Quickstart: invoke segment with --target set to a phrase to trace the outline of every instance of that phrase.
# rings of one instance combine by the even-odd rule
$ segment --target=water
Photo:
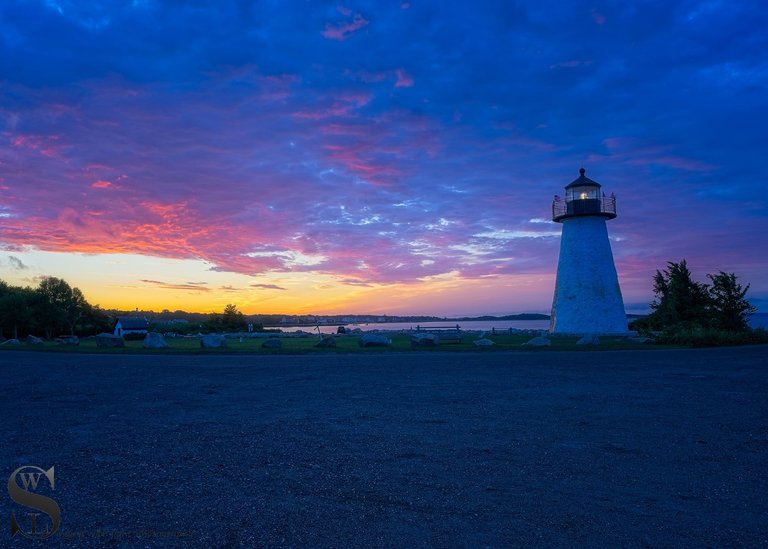
[[[550,320],[498,320],[476,321],[449,321],[414,323],[384,323],[352,324],[346,325],[348,329],[360,328],[364,331],[383,330],[395,331],[416,329],[417,325],[424,328],[459,325],[462,330],[473,331],[480,331],[505,330],[512,328],[523,330],[549,330]],[[753,328],[762,327],[768,329],[768,313],[757,313],[751,317],[749,325]],[[300,330],[317,333],[317,327],[303,327],[301,328],[283,328],[284,331],[296,331]],[[324,326],[319,327],[320,332],[328,334],[337,332],[337,326]]]
[[[512,328],[523,330],[527,329],[540,330],[548,330],[550,320],[501,320],[497,321],[453,321],[401,323],[385,323],[351,324],[346,325],[347,330],[358,328],[364,331],[384,330],[395,331],[416,329],[417,325],[423,328],[454,326],[459,325],[462,330],[469,331],[480,331],[505,330]],[[337,333],[337,326],[321,326],[319,327],[320,333]],[[300,330],[317,333],[317,327],[304,327],[302,328],[283,328],[284,331],[295,331]]]

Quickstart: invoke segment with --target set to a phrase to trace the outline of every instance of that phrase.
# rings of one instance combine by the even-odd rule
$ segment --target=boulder
[[[331,336],[324,336],[314,347],[321,348],[336,348],[336,341],[335,337]]]
[[[20,345],[20,341],[18,339],[12,338],[2,342],[0,345]]]
[[[278,349],[282,348],[282,340],[278,338],[271,337],[262,342],[261,347],[268,349]]]
[[[486,338],[482,338],[477,340],[473,341],[473,345],[481,347],[483,346],[488,347],[495,345],[495,343],[491,340]]]
[[[551,341],[547,337],[539,336],[533,338],[527,342],[522,344],[524,346],[551,346]]]
[[[72,346],[78,346],[80,342],[79,338],[76,336],[68,336],[64,337],[57,338],[57,342],[59,345]]]
[[[578,345],[600,345],[599,337],[595,334],[586,334],[580,339],[575,343]]]
[[[384,335],[376,334],[364,334],[358,341],[359,346],[362,347],[387,346],[391,345],[391,340]]]
[[[223,335],[217,334],[206,334],[201,337],[200,342],[201,348],[226,348],[227,346],[226,339]]]
[[[124,339],[120,336],[108,333],[100,333],[95,337],[97,348],[109,348],[124,347],[125,343]]]
[[[32,335],[28,335],[26,339],[26,343],[32,345],[40,345],[44,343],[43,339],[40,338]]]
[[[414,333],[411,337],[412,346],[420,346],[431,347],[438,346],[440,342],[439,338],[436,334],[428,333]]]
[[[143,343],[143,348],[152,349],[166,348],[169,346],[165,340],[162,334],[155,332],[149,332],[145,337]]]

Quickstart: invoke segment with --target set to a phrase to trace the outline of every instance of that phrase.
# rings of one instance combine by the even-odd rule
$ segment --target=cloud
[[[394,80],[394,88],[405,88],[412,87],[414,83],[413,77],[403,68],[373,72],[365,71],[361,71],[349,75],[354,78],[367,83],[376,83],[384,81],[390,81]]]
[[[56,135],[22,135],[12,137],[11,142],[14,147],[18,149],[26,149],[47,157],[55,157],[61,152],[60,136]]]
[[[351,15],[351,20],[335,23],[327,23],[325,29],[321,34],[327,39],[339,41],[344,41],[351,37],[357,31],[368,25],[369,21],[364,18],[360,13],[353,13],[349,10],[345,9],[339,9],[340,13],[349,18]]]
[[[651,145],[634,138],[607,138],[603,142],[613,155],[620,157],[627,164],[633,166],[660,166],[695,172],[709,172],[715,169],[716,165],[699,159],[683,157],[672,153],[673,145]]]
[[[396,88],[405,87],[412,87],[414,84],[413,78],[403,69],[398,69],[395,71],[397,79],[395,85]]]
[[[8,76],[0,92],[0,220],[0,244],[9,254],[28,249],[96,254],[129,253],[206,262],[211,271],[266,276],[291,272],[330,276],[350,287],[424,283],[438,277],[552,276],[557,260],[557,227],[548,227],[552,197],[577,176],[580,164],[619,199],[619,218],[610,224],[619,271],[630,273],[635,293],[647,292],[654,268],[683,255],[752,274],[752,291],[768,292],[765,264],[747,235],[768,231],[761,127],[766,116],[764,12],[743,5],[692,10],[687,4],[650,5],[638,10],[616,5],[592,6],[498,3],[467,11],[454,4],[395,3],[363,16],[361,8],[285,0],[278,9],[265,3],[208,5],[153,2],[89,5],[60,0],[60,11],[35,2],[1,4],[0,28],[7,54],[0,57],[0,72]],[[153,286],[208,292],[219,284],[169,283],[159,273]]]
[[[362,280],[348,279],[344,279],[340,280],[340,282],[345,285],[353,286],[366,287],[372,287],[373,285]]]
[[[185,283],[179,284],[147,279],[141,279],[140,282],[158,287],[162,289],[181,290],[185,290],[206,292],[210,292],[211,289],[203,286],[199,283]]]
[[[280,290],[286,290],[288,289],[274,284],[263,284],[257,283],[259,284],[251,284],[248,286],[255,288],[265,289]]]
[[[11,267],[16,270],[25,270],[29,269],[29,267],[23,263],[20,259],[14,256],[8,256],[8,259]]]

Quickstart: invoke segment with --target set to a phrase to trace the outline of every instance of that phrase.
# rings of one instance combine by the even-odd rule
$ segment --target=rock
[[[578,345],[600,345],[599,337],[595,334],[586,334],[580,339],[575,343]]]
[[[268,349],[278,349],[282,348],[282,340],[278,338],[269,338],[262,342],[261,347]]]
[[[79,338],[76,336],[68,336],[64,337],[57,338],[57,342],[59,345],[72,346],[78,346],[80,342]]]
[[[331,336],[324,336],[314,347],[321,348],[336,348],[336,341],[335,337]]]
[[[365,334],[357,341],[360,347],[387,346],[391,345],[391,340],[385,336],[378,334]]]
[[[100,333],[95,337],[97,348],[109,348],[124,347],[125,343],[124,339],[120,336],[108,333]]]
[[[527,342],[522,344],[524,346],[551,346],[551,341],[547,337],[539,336],[533,338]]]
[[[37,337],[32,335],[28,335],[26,339],[26,343],[32,345],[40,345],[44,343],[43,339]]]
[[[439,338],[436,334],[428,333],[416,333],[411,336],[411,340],[412,346],[438,346],[440,342]]]
[[[18,339],[12,338],[13,339],[9,339],[1,343],[0,345],[20,345],[20,341]]]
[[[200,342],[201,348],[226,348],[227,346],[226,339],[223,335],[217,334],[206,334],[201,337]]]
[[[483,338],[473,341],[474,346],[492,346],[496,344],[493,341],[486,338]]]
[[[167,348],[168,345],[163,336],[163,335],[157,332],[149,332],[145,337],[143,343],[144,348],[152,349]]]

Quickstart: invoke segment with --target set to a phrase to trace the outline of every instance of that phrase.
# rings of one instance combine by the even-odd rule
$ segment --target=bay
[[[364,331],[386,330],[391,331],[414,330],[418,327],[427,328],[454,326],[458,324],[461,330],[470,331],[480,331],[507,330],[511,328],[522,330],[548,330],[550,322],[547,318],[546,320],[485,320],[463,321],[445,321],[414,323],[406,322],[349,324],[345,326],[349,329],[354,329],[358,328]],[[337,332],[337,325],[328,326],[320,325],[319,327],[283,328],[283,331],[295,331],[318,332],[328,334]],[[750,318],[750,327],[755,328],[768,328],[768,313],[757,313]]]

